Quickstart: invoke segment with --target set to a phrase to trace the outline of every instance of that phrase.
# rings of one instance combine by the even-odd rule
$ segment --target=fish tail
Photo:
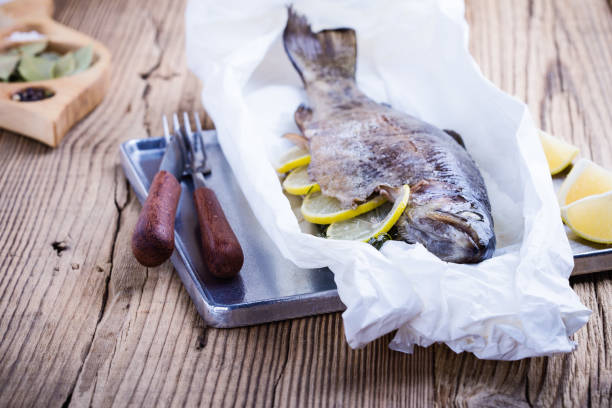
[[[334,81],[341,78],[354,80],[356,63],[356,39],[355,30],[348,28],[342,28],[330,30],[322,30],[314,34],[306,17],[295,12],[290,6],[288,12],[289,16],[283,35],[284,47],[292,63],[300,75],[305,85],[315,80]]]

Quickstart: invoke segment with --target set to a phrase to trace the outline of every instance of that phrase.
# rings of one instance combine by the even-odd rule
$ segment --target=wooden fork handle
[[[155,175],[146,200],[139,216],[132,238],[132,250],[137,260],[144,266],[151,267],[160,265],[170,257],[174,249],[174,229],[176,212],[181,192],[180,184],[171,173],[161,170]]]
[[[214,191],[206,187],[200,187],[195,190],[194,197],[201,234],[202,248],[205,262],[210,273],[219,278],[231,278],[238,274],[244,262],[244,257],[242,249],[238,240],[226,218],[224,213]]]

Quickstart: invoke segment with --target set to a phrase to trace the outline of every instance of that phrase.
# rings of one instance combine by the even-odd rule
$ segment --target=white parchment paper
[[[567,282],[574,260],[562,225],[546,162],[531,118],[524,104],[497,89],[481,73],[467,50],[468,29],[461,0],[399,1],[295,1],[294,8],[308,16],[315,30],[345,26],[356,29],[358,49],[357,83],[369,96],[443,128],[458,130],[483,174],[491,200],[498,246],[494,257],[477,265],[461,265],[442,262],[421,246],[388,241],[380,252],[365,243],[326,240],[303,232],[274,170],[275,159],[291,145],[280,136],[296,129],[292,113],[306,98],[299,78],[284,52],[280,38],[286,22],[286,0],[242,1],[191,0],[186,11],[186,38],[188,65],[203,82],[202,101],[215,123],[222,148],[258,220],[285,257],[304,269],[327,266],[333,271],[340,296],[347,308],[343,315],[346,338],[351,347],[360,347],[382,335],[397,330],[390,348],[411,353],[414,344],[425,346],[442,341],[457,352],[470,351],[480,358],[509,360],[572,350],[576,345],[568,337],[587,322],[590,311],[583,306]]]

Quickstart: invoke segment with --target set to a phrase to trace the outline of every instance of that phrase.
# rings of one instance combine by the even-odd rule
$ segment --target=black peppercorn
[[[37,88],[31,87],[26,88],[15,92],[12,96],[12,100],[22,102],[30,102],[39,101],[51,97],[55,94],[52,91],[47,89],[38,87]]]

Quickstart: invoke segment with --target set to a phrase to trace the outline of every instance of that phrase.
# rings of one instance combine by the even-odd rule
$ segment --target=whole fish
[[[301,105],[295,113],[295,121],[305,138],[312,156],[308,171],[311,178],[319,184],[323,194],[337,198],[344,207],[354,206],[377,194],[384,194],[393,199],[394,193],[404,184],[410,185],[410,202],[396,225],[400,238],[410,243],[419,242],[442,260],[460,263],[475,263],[491,257],[495,249],[495,239],[490,205],[483,179],[475,163],[468,153],[460,136],[456,132],[442,130],[419,119],[372,100],[359,90],[355,82],[356,59],[356,32],[348,27],[313,33],[306,18],[289,9],[289,18],[283,34],[284,47],[292,63],[301,77],[308,97],[309,106]]]

